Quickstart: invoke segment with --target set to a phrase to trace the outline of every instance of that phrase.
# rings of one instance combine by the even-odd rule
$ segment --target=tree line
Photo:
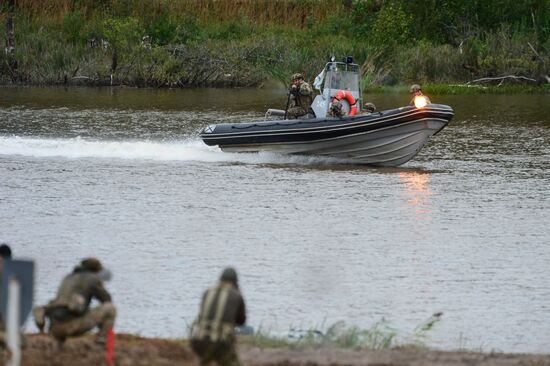
[[[519,76],[547,83],[550,45],[550,0],[421,0],[132,0],[5,0],[0,7],[0,19],[6,26],[6,50],[0,57],[0,79],[5,82],[50,83],[84,82],[98,84],[125,84],[159,86],[188,86],[207,85],[238,86],[255,85],[268,77],[282,78],[295,71],[300,71],[312,78],[331,54],[341,55],[352,54],[362,65],[363,76],[367,85],[402,83],[412,80],[437,83],[462,82],[483,77]]]

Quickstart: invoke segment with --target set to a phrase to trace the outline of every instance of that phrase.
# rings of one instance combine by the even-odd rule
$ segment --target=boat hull
[[[287,154],[317,155],[352,161],[356,163],[380,166],[398,166],[412,159],[428,141],[430,137],[437,133],[447,125],[454,114],[449,106],[433,104],[421,109],[407,107],[365,115],[340,119],[336,118],[264,122],[240,124],[224,124],[207,126],[201,133],[201,137],[207,145],[217,145],[225,152],[254,152],[263,151]]]

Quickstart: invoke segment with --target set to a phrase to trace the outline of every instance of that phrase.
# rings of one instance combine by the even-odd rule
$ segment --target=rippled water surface
[[[462,348],[516,352],[550,352],[550,95],[468,96],[432,96],[432,101],[451,105],[457,114],[449,126],[431,140],[414,160],[397,169],[381,169],[335,163],[325,159],[261,154],[227,154],[203,144],[197,137],[199,129],[209,123],[261,119],[267,107],[283,108],[287,98],[282,90],[179,90],[0,88],[0,241],[10,242],[15,256],[37,260],[36,301],[43,304],[53,296],[59,282],[80,258],[97,255],[115,274],[108,286],[119,309],[117,331],[182,338],[196,315],[202,290],[214,283],[224,265],[236,266],[249,311],[249,325],[283,333],[292,327],[324,329],[339,320],[365,329],[385,318],[405,342],[412,339],[416,327],[436,312],[444,312],[441,320],[424,341],[431,346],[447,349]],[[403,106],[409,98],[403,94],[379,94],[366,97],[381,109]]]

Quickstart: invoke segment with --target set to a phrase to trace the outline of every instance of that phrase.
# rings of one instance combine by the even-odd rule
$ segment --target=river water
[[[434,102],[452,105],[456,114],[450,125],[431,140],[415,159],[399,168],[383,169],[341,164],[318,158],[254,154],[228,154],[204,145],[197,137],[201,127],[215,122],[261,119],[267,107],[283,108],[286,101],[284,90],[171,90],[27,88],[3,87],[0,92],[0,239],[11,244],[15,257],[36,259],[35,300],[41,304],[52,298],[61,279],[84,256],[98,256],[115,274],[108,286],[119,309],[117,331],[153,336],[184,337],[197,312],[202,291],[215,283],[223,267],[231,264],[238,270],[251,326],[282,335],[291,328],[324,329],[339,321],[366,329],[383,320],[396,330],[402,343],[419,339],[414,330],[435,312],[444,312],[439,323],[421,339],[430,346],[443,349],[499,350],[509,352],[550,352],[550,95],[431,96]],[[366,96],[381,109],[405,105],[409,96],[401,94],[379,94]],[[30,321],[27,330],[37,330]]]

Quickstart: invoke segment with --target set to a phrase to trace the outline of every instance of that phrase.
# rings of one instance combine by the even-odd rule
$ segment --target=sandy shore
[[[242,342],[239,346],[239,355],[243,365],[283,365],[287,366],[296,365],[331,365],[398,366],[441,365],[464,366],[480,365],[493,366],[499,365],[508,366],[519,365],[550,366],[550,355],[488,353],[435,351],[404,348],[381,350],[314,349],[297,350],[280,348],[274,349],[253,347]],[[105,349],[94,343],[92,337],[83,337],[69,340],[62,349],[58,349],[56,342],[47,335],[32,334],[27,336],[27,345],[23,352],[23,366],[42,366],[105,365]],[[125,366],[136,365],[198,365],[195,357],[185,342],[175,340],[144,338],[126,334],[118,334],[116,338],[115,365]]]

